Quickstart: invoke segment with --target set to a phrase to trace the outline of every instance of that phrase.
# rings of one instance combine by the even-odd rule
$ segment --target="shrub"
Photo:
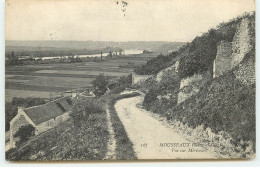
[[[153,78],[151,78],[142,83],[143,84],[142,88],[143,87],[145,86],[148,91],[146,95],[145,96],[143,106],[148,110],[154,111],[157,113],[163,113],[169,107],[171,107],[177,104],[177,95],[179,91],[180,79],[178,74],[173,67],[169,69],[164,71],[162,74],[160,82],[156,82]]]
[[[143,104],[146,109],[150,110],[150,108],[151,108],[153,104],[152,104],[157,98],[158,94],[157,90],[153,89],[150,89],[146,95],[145,95],[144,99]]]
[[[109,85],[108,86],[108,87],[111,91],[112,93],[117,94],[123,91],[127,88],[131,86],[132,84],[132,74],[127,75],[129,76],[124,76],[120,77],[117,81]]]
[[[100,99],[94,98],[90,98],[92,99],[87,99],[80,101],[76,104],[73,106],[72,111],[70,115],[73,119],[76,126],[76,127],[80,127],[82,124],[80,123],[85,122],[82,120],[87,120],[91,114],[100,114],[105,112],[104,103],[99,100]]]
[[[94,81],[92,81],[92,83],[95,89],[94,93],[96,96],[100,96],[104,94],[107,90],[108,80],[103,74],[100,74],[99,77],[98,75]]]
[[[198,37],[192,41],[192,43],[187,47],[188,51],[189,52],[181,56],[179,68],[179,74],[181,78],[184,78],[189,77],[197,73],[202,73],[208,70],[212,69],[213,62],[216,56],[217,52],[217,43],[222,39],[218,37],[218,36],[215,30],[211,29],[209,32],[200,37]]]
[[[28,140],[31,137],[35,135],[35,127],[30,124],[26,125],[24,125],[20,127],[19,128],[17,132],[15,133],[14,137],[19,137],[20,141],[19,140],[19,144],[24,142]]]

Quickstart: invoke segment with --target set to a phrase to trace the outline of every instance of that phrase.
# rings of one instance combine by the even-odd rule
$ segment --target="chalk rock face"
[[[156,77],[156,81],[159,82],[161,81],[163,74],[163,73],[169,71],[167,70],[171,70],[174,69],[176,73],[177,71],[178,73],[179,65],[179,61],[176,61],[174,65],[173,63],[173,65],[169,67],[164,69],[157,74]]]
[[[215,61],[214,59],[213,70],[213,77],[217,77],[221,75],[226,71],[230,70],[231,68],[231,62],[232,48],[232,44],[230,42],[222,40],[223,41],[220,41],[217,48],[217,53]]]
[[[199,91],[199,86],[198,82],[199,83],[203,80],[203,76],[199,74],[196,74],[194,75],[181,80],[180,85],[180,92],[178,94],[178,104],[179,104],[184,101],[188,98],[195,94]]]
[[[248,53],[253,47],[252,43],[251,45],[251,40],[249,28],[249,22],[250,22],[248,18],[243,18],[245,19],[242,19],[240,24],[234,36],[232,44],[232,52],[233,50],[232,56],[232,60],[231,64],[232,68],[239,64],[243,59],[246,53]]]

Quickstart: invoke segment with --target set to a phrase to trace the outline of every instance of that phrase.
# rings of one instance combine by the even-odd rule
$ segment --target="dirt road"
[[[116,110],[120,119],[124,126],[128,135],[134,146],[134,150],[136,153],[138,159],[194,159],[192,158],[200,159],[215,158],[214,154],[209,152],[207,149],[198,146],[194,146],[197,144],[192,142],[175,132],[171,129],[165,126],[159,121],[150,116],[150,112],[137,107],[137,103],[142,103],[143,99],[143,96],[139,96],[137,97],[129,98],[118,101],[115,105]]]

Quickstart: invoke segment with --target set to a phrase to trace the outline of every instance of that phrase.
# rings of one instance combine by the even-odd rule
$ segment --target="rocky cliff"
[[[212,129],[213,133],[222,133],[221,130],[230,135],[234,144],[243,148],[243,152],[247,152],[246,147],[251,144],[255,146],[255,13],[248,13],[220,25],[216,29],[212,29],[181,48],[171,61],[171,65],[158,73],[149,79],[149,86],[146,87],[148,91],[144,100],[144,107],[149,110],[153,111],[167,117],[167,119],[177,120],[193,128],[202,125],[208,128]],[[247,141],[251,141],[249,145]]]

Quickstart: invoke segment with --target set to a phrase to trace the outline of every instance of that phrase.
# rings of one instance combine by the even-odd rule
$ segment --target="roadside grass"
[[[6,154],[6,160],[12,161],[16,161],[20,160],[24,161],[31,160],[54,160],[58,161],[67,160],[102,160],[107,152],[107,142],[109,137],[109,133],[107,127],[107,121],[105,113],[101,114],[91,114],[87,120],[81,120],[85,122],[83,122],[81,128],[75,128],[75,126],[72,118],[62,124],[31,139],[19,148],[9,150]]]
[[[126,98],[134,97],[140,95],[139,93],[133,92],[135,93],[120,95],[112,95],[109,102],[108,106],[111,116],[111,121],[115,136],[116,142],[116,148],[115,150],[116,154],[116,158],[119,160],[132,160],[137,159],[136,155],[133,148],[133,144],[132,143],[128,137],[127,133],[115,109],[115,104],[118,100]]]

